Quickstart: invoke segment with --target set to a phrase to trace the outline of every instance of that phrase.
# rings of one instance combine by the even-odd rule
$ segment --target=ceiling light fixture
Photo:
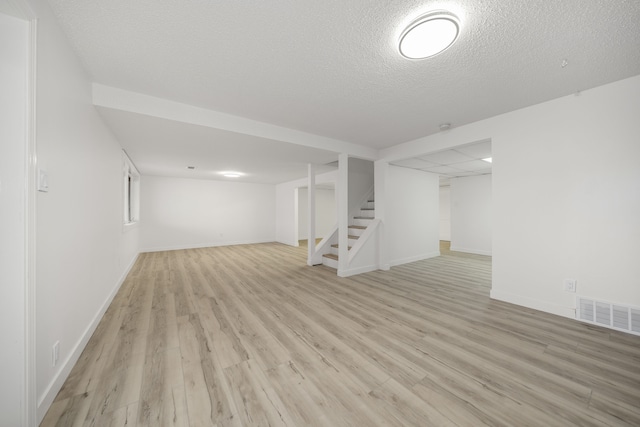
[[[232,178],[236,178],[240,177],[245,174],[240,172],[232,171],[224,171],[219,173],[225,177]]]
[[[489,158],[483,158],[482,160],[489,163],[492,163],[492,157],[487,157]]]
[[[400,38],[399,45],[399,50],[402,55],[409,59],[423,59],[436,55],[451,46],[458,37],[460,26],[458,18],[453,14],[447,11],[438,10],[429,12],[421,16],[410,24],[403,32]]]

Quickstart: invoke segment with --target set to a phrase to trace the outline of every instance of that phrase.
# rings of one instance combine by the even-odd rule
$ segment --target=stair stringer
[[[338,276],[345,277],[377,270],[378,266],[377,262],[378,258],[379,232],[380,219],[374,219],[349,251],[348,266],[346,269],[338,269]]]
[[[330,252],[330,246],[338,242],[338,224],[335,224],[331,232],[324,237],[317,245],[314,253],[311,259],[311,265],[316,265],[323,264],[323,255]]]

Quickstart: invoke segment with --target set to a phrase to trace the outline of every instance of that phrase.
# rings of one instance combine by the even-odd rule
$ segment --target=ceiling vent
[[[578,298],[578,305],[577,316],[578,320],[630,333],[636,335],[640,335],[640,308],[637,308],[579,297]]]

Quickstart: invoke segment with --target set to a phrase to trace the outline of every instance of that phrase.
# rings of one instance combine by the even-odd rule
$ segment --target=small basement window
[[[136,224],[139,220],[139,189],[140,175],[137,169],[127,154],[123,151],[124,190],[124,225],[131,225]]]

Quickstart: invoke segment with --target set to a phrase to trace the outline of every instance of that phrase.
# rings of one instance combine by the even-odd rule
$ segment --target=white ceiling
[[[440,175],[440,185],[448,185],[451,178],[491,174],[492,172],[492,164],[482,159],[492,158],[491,141],[485,141],[457,147],[454,149],[446,150],[419,157],[396,161],[391,163],[397,166],[420,170]]]
[[[293,1],[289,0],[216,2],[201,0],[186,2],[159,2],[155,0],[48,0],[94,82],[339,140],[380,149],[438,132],[443,122],[458,126],[635,75],[640,74],[640,0],[578,0],[544,1],[519,0],[385,1],[355,0]],[[457,14],[463,24],[458,42],[443,53],[427,60],[406,60],[397,53],[397,40],[405,25],[425,11],[445,8]]]
[[[337,158],[337,153],[258,137],[254,137],[204,126],[200,126],[101,107],[97,107],[104,120],[114,131],[122,146],[133,161],[140,172],[146,175],[155,175],[202,179],[209,179],[276,184],[297,179],[306,175],[308,162],[316,164],[317,173],[335,170],[335,166],[325,164],[334,162]],[[240,178],[225,178],[219,173],[225,171],[239,171],[246,174]],[[196,166],[192,171],[187,166]]]

